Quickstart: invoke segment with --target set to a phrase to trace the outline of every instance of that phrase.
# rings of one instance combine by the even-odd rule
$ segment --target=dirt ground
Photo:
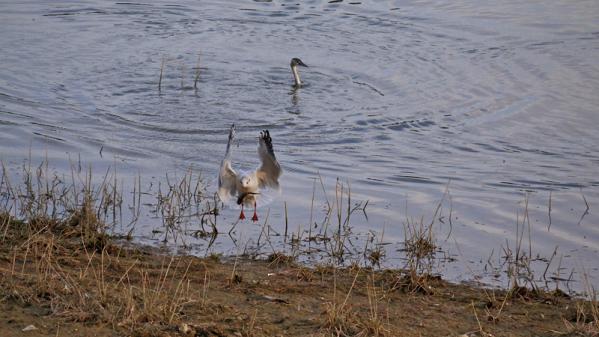
[[[154,248],[137,246],[111,238],[100,231],[93,214],[82,211],[63,221],[32,218],[28,223],[0,213],[0,336],[352,336],[599,336],[598,302],[573,299],[560,292],[535,292],[522,288],[501,291],[447,283],[440,278],[397,270],[375,270],[361,267],[341,268],[326,265],[308,267],[297,264],[290,257],[275,253],[266,260],[236,258],[173,256]]]

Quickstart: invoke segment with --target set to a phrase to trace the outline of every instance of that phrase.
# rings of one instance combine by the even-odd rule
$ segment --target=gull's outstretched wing
[[[275,156],[270,135],[268,130],[263,130],[260,134],[258,152],[262,163],[256,172],[256,176],[258,179],[259,185],[261,188],[266,186],[276,188],[278,187],[278,179],[282,173],[282,170]]]
[[[219,174],[218,185],[218,195],[222,201],[226,201],[232,196],[237,194],[237,189],[236,185],[237,181],[237,174],[231,166],[231,147],[235,134],[235,128],[234,123],[230,129],[229,135],[228,142],[224,159],[222,161]]]

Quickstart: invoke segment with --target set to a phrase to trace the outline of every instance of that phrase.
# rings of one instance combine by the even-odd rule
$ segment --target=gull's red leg
[[[241,207],[241,211],[239,216],[239,220],[244,220],[246,218],[244,212],[244,205],[242,202]]]
[[[253,222],[257,222],[258,221],[258,217],[256,211],[256,200],[254,203],[254,213],[252,219]]]

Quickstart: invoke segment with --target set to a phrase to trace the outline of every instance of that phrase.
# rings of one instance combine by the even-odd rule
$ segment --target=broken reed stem
[[[359,269],[357,270],[351,285],[350,288],[347,293],[343,303],[342,304],[340,308],[340,310],[346,305],[352,291],[355,285],[360,272],[361,272],[361,268],[357,268]]]
[[[485,336],[482,325],[480,321],[477,313],[476,310],[474,303],[474,301],[471,301],[471,306],[473,310],[477,323],[479,327],[479,331],[481,335],[481,336]]]
[[[312,236],[311,234],[311,230],[313,223],[313,214],[315,195],[315,186],[316,182],[314,179],[313,183],[313,187],[310,212],[310,219],[309,223],[310,229],[310,233],[309,238],[313,237]]]
[[[208,276],[208,269],[206,269],[204,274],[204,278],[202,294],[202,306],[203,308],[206,304],[207,290],[208,289],[210,280]]]
[[[198,53],[198,58],[196,68],[194,83],[194,89],[197,89],[197,84],[199,80],[200,74],[200,53]]]
[[[285,200],[284,204],[285,218],[285,227],[284,236],[284,240],[285,244],[287,242],[288,230],[288,214],[287,207],[287,203]]]
[[[550,191],[549,196],[548,214],[548,221],[549,221],[547,230],[550,231],[551,226],[552,222],[551,211],[552,213],[552,191]]]
[[[158,86],[158,90],[161,91],[161,84],[163,76],[163,70],[166,62],[166,58],[164,57],[163,56],[160,69],[160,73]]]
[[[453,205],[452,198],[451,194],[448,194],[449,204],[450,202],[449,219],[449,231],[446,238],[446,242],[449,239],[452,233],[453,225],[452,219],[453,215]]]
[[[547,272],[553,260],[557,253],[558,247],[557,245],[556,245],[552,255],[551,256],[551,257],[547,263],[546,267],[543,274],[543,278],[545,281],[546,287],[548,287],[548,281],[546,277]]]
[[[578,222],[577,225],[580,225],[587,214],[589,214],[590,207],[582,191],[582,188],[580,188],[580,192],[586,207],[585,210],[581,216],[581,217]]]
[[[186,69],[185,64],[182,60],[181,65],[181,83],[180,87],[182,91],[184,88],[184,82]]]
[[[346,219],[344,223],[344,226],[349,226],[349,222],[352,211],[351,208],[351,187],[348,179],[347,184],[347,215]]]
[[[531,232],[531,228],[529,212],[528,206],[529,202],[529,196],[527,193],[525,203],[525,217],[527,222],[528,228],[528,237],[529,249],[529,253],[528,257],[529,259],[532,258],[532,245]]]
[[[338,237],[341,237],[341,232],[342,220],[341,222],[342,214],[342,206],[343,190],[343,186],[344,185],[339,182],[339,178],[337,178],[336,187],[335,194],[336,192],[336,203],[337,209],[338,231]]]
[[[236,272],[237,264],[238,264],[241,253],[240,249],[238,248],[236,255],[235,253],[235,258],[233,267],[231,272],[231,276],[229,280],[230,285],[234,284],[237,278],[236,277]],[[245,252],[245,247],[243,252],[244,254]]]

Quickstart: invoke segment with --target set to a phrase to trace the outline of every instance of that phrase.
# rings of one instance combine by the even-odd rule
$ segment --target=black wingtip
[[[266,130],[262,130],[260,134],[260,136],[269,146],[272,142],[272,139],[270,135],[269,130],[265,129]]]
[[[272,139],[270,135],[269,130],[265,129],[260,132],[260,137],[264,142],[267,148],[269,153],[274,157],[275,156],[273,147],[272,143]]]

